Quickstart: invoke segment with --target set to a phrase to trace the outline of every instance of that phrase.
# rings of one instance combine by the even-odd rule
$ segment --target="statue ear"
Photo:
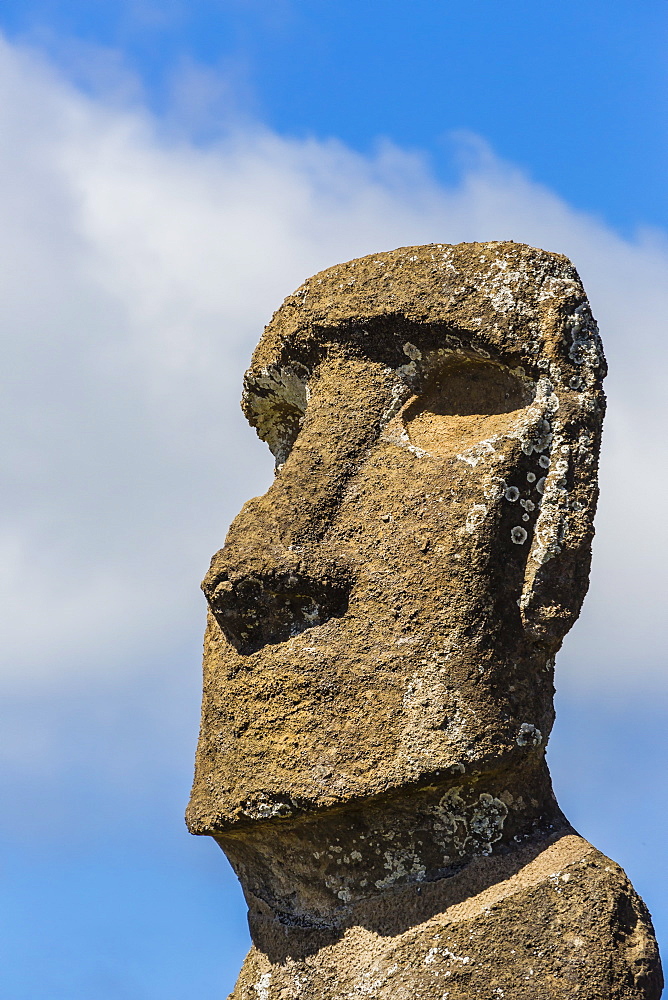
[[[542,496],[532,544],[526,566],[523,589],[519,603],[524,629],[536,640],[559,645],[578,616],[588,587],[593,533],[593,520],[598,494],[596,474],[597,442],[584,430],[577,440],[567,444],[562,436],[552,442],[549,470],[540,484]]]

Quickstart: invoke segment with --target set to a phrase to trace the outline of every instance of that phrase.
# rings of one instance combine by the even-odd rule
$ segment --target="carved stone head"
[[[331,268],[306,281],[277,311],[260,340],[244,383],[243,410],[276,457],[276,479],[265,495],[249,501],[232,524],[224,548],[215,555],[203,586],[209,605],[202,726],[189,820],[192,831],[216,834],[263,819],[301,814],[456,775],[491,771],[512,762],[541,761],[552,723],[553,657],[580,610],[588,581],[605,366],[595,323],[576,270],[565,257],[510,242],[420,246],[377,254]]]

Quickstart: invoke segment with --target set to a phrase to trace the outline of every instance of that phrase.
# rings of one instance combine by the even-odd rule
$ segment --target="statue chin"
[[[554,799],[544,753],[553,722],[554,659],[587,591],[604,395],[605,363],[595,322],[576,271],[566,258],[511,242],[407,248],[346,263],[314,276],[284,302],[264,332],[244,380],[243,411],[276,456],[277,476],[265,495],[249,501],[236,518],[202,585],[210,608],[205,642],[203,710],[194,784],[187,816],[191,832],[212,835],[227,854],[245,890],[254,944],[233,994],[234,998],[468,997],[659,998],[663,981],[650,917],[622,871],[574,832]]]

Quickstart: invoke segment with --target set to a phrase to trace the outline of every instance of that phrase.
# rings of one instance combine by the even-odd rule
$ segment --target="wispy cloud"
[[[271,462],[237,410],[241,376],[259,333],[284,296],[308,275],[337,261],[403,244],[510,238],[567,253],[579,267],[598,317],[612,369],[592,591],[563,661],[574,682],[614,680],[653,678],[667,637],[663,611],[668,534],[663,509],[668,488],[665,436],[667,398],[663,383],[668,344],[663,333],[668,307],[668,246],[662,234],[641,234],[631,242],[568,205],[469,138],[473,154],[458,186],[446,189],[435,180],[426,161],[386,143],[366,158],[335,141],[288,140],[246,121],[204,148],[166,129],[143,108],[85,96],[32,53],[4,43],[0,47],[0,121],[4,137],[0,161],[2,309],[6,499],[0,527],[3,604],[9,611],[3,672],[8,684],[63,678],[63,674],[113,673],[117,665],[167,650],[201,629],[203,610],[197,583],[239,505],[269,482]]]

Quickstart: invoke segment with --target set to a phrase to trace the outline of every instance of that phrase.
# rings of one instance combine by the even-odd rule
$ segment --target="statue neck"
[[[369,898],[394,894],[401,887],[419,886],[455,875],[474,858],[507,851],[539,834],[548,834],[566,823],[556,803],[542,749],[528,753],[520,764],[514,760],[498,770],[439,781],[419,788],[405,787],[394,793],[294,817],[259,821],[230,829],[216,838],[235,869],[252,910],[259,907],[265,915],[291,926],[331,928],[346,922],[351,909]]]

